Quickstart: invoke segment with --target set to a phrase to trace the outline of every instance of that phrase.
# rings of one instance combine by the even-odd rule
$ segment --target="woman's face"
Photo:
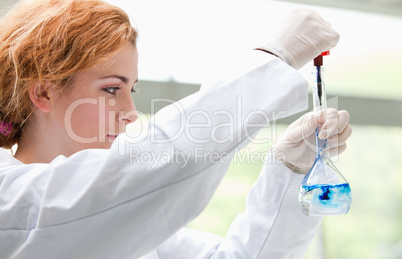
[[[129,44],[123,50],[92,68],[87,69],[75,75],[71,83],[56,101],[53,112],[58,121],[56,127],[61,141],[65,148],[62,152],[66,155],[70,155],[81,150],[91,148],[109,148],[116,137],[125,131],[126,125],[133,122],[137,119],[137,114],[131,94],[138,79],[138,53],[135,47]]]

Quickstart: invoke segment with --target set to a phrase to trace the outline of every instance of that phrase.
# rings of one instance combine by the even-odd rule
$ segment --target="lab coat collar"
[[[2,148],[0,148],[0,168],[2,167],[16,165],[23,165],[23,163],[12,156],[9,151],[6,150]]]

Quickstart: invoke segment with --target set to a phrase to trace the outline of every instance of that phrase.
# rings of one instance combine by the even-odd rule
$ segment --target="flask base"
[[[309,185],[302,185],[299,190],[299,204],[303,214],[310,216],[344,215],[348,212],[351,206],[352,199],[351,195],[351,191],[350,187],[348,183],[342,184],[320,184],[308,186]]]

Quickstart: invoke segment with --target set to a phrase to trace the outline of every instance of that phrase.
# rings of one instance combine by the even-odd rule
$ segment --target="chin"
[[[86,144],[78,146],[75,152],[78,152],[83,150],[92,149],[110,149],[110,148],[112,145],[112,143],[102,142],[104,143],[96,143]]]

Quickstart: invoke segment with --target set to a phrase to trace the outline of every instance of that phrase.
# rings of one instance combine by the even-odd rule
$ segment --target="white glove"
[[[280,31],[279,30],[268,43],[261,46],[258,49],[272,53],[280,58],[288,64],[296,69],[299,69],[323,52],[331,49],[339,42],[339,34],[334,30],[330,24],[323,20],[321,16],[317,12],[300,9],[296,9],[291,14]]]
[[[346,140],[351,136],[352,130],[351,126],[348,125],[349,119],[349,113],[343,110],[338,112],[337,109],[328,108],[324,117],[322,112],[311,112],[304,115],[289,126],[284,135],[270,150],[278,160],[286,165],[294,171],[298,173],[306,174],[313,164],[316,156],[315,137],[315,133],[318,126],[322,126],[318,136],[321,140],[327,138],[327,144],[329,148],[329,155],[332,156],[338,155],[346,149]]]

